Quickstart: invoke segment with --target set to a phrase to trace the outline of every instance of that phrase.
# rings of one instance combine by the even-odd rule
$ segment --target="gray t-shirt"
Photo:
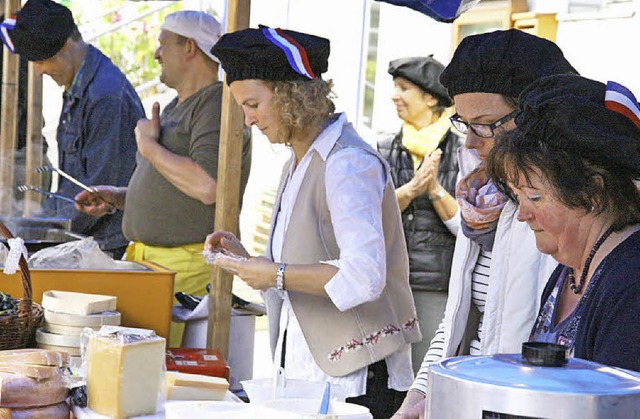
[[[201,202],[184,194],[164,177],[144,158],[138,153],[136,157],[137,165],[128,186],[123,222],[123,232],[128,240],[139,241],[148,245],[167,247],[203,242],[207,234],[211,233],[214,225],[215,205],[205,205]],[[222,91],[222,82],[217,82],[191,95],[182,104],[177,104],[177,97],[164,108],[161,117],[161,133],[159,143],[173,153],[191,158],[211,176],[217,180],[217,173]],[[250,132],[245,129],[241,185],[241,194],[246,186],[250,167]]]

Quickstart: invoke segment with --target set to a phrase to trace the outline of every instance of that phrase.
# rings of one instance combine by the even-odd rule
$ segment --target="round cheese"
[[[54,334],[76,336],[80,336],[87,327],[73,326],[69,326],[51,323],[45,322],[42,328],[43,331]],[[93,328],[89,328],[95,330],[99,330],[99,327],[95,327]]]
[[[80,347],[80,336],[76,335],[70,335],[58,334],[46,332],[40,329],[36,329],[36,342],[39,343],[48,345],[70,347]]]
[[[44,310],[45,321],[48,323],[67,326],[84,327],[91,327],[98,328],[104,325],[112,325],[116,326],[120,325],[121,319],[120,313],[116,311],[111,311],[95,314],[84,315],[76,314],[60,313],[48,310]]]
[[[4,373],[0,373],[0,407],[24,408],[46,406],[62,402],[66,399],[68,392],[64,377],[60,374],[50,379],[42,380],[37,380],[18,374]]]
[[[35,407],[23,409],[15,408],[0,408],[0,419],[68,419],[70,415],[70,409],[66,401],[52,405],[39,407]]]

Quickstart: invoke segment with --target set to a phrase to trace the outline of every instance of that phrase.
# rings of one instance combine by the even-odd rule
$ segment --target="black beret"
[[[416,85],[426,92],[432,95],[438,99],[440,105],[450,107],[453,103],[447,92],[446,88],[440,83],[439,78],[445,67],[431,56],[425,57],[416,57],[402,58],[390,61],[388,69],[388,73],[394,77],[403,77]]]
[[[537,79],[554,74],[570,73],[579,74],[565,58],[559,47],[551,41],[514,29],[465,37],[457,48],[451,61],[440,76],[440,81],[448,90],[450,96],[471,92],[494,93],[509,97],[517,98],[524,88]]]
[[[8,31],[9,36],[14,45],[14,51],[30,61],[38,61],[50,58],[60,51],[76,26],[71,12],[67,7],[50,0],[29,0],[17,14],[15,28]]]
[[[542,143],[550,150],[561,149],[592,159],[640,171],[640,129],[629,119],[622,114],[605,107],[606,86],[602,83],[573,74],[551,75],[541,78],[524,89],[518,100],[521,108],[515,119],[516,124],[526,140]]]
[[[299,71],[305,71],[302,67],[305,63],[304,56],[306,55],[306,72],[318,78],[327,70],[330,50],[330,43],[327,39],[308,34],[287,30],[267,28],[261,25],[259,29],[250,28],[223,35],[219,41],[211,48],[211,53],[219,59],[226,74],[226,78],[228,85],[237,80],[254,79],[277,81],[310,80],[308,76],[301,74],[293,68],[291,63],[298,63],[297,67]],[[293,58],[299,53],[302,60]],[[280,43],[282,48],[275,44]]]

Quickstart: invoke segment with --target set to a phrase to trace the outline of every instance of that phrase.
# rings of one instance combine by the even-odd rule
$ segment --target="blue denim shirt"
[[[59,157],[59,168],[87,185],[105,185],[126,186],[135,168],[135,157],[137,149],[134,131],[137,121],[145,116],[142,104],[132,85],[121,71],[107,57],[90,44],[86,57],[76,75],[72,85],[63,95],[63,106],[57,130],[57,138]],[[128,243],[122,232],[122,211],[96,218],[77,211],[72,204],[56,199],[48,199],[43,206],[48,214],[72,220],[72,231],[94,237],[105,251],[124,246]],[[65,178],[59,177],[58,193],[73,198],[82,189]]]

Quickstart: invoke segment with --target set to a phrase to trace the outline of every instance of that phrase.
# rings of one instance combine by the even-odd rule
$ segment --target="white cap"
[[[188,38],[194,39],[198,47],[209,57],[219,64],[219,60],[211,53],[211,48],[215,45],[222,35],[222,25],[212,16],[204,12],[191,10],[183,10],[167,15],[161,27],[162,30],[166,30]]]

